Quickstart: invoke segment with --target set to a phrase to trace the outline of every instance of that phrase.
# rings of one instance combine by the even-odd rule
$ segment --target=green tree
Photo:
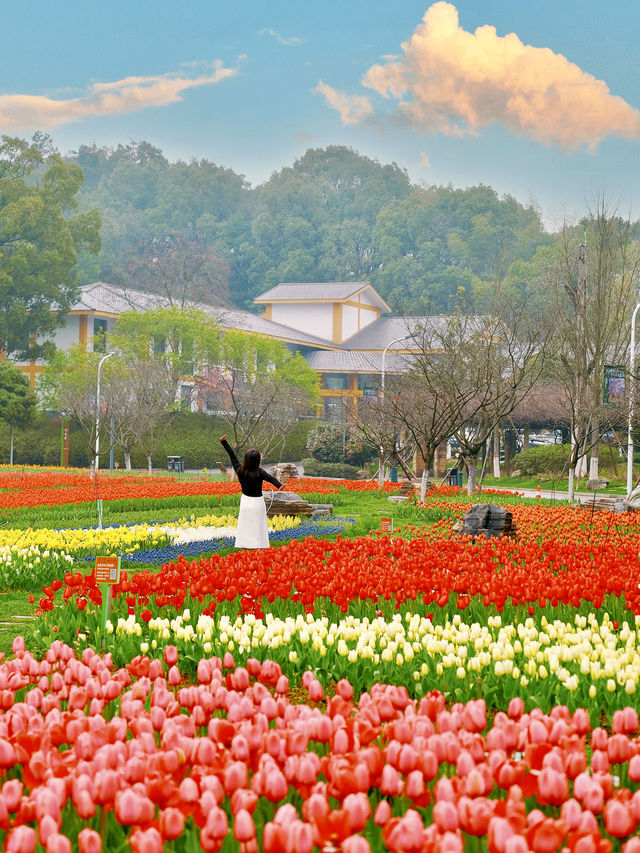
[[[6,360],[0,360],[0,418],[10,426],[10,464],[13,464],[14,428],[28,426],[34,419],[36,414],[37,398],[30,386],[28,378],[16,367]]]
[[[57,154],[51,154],[45,162],[39,149],[22,140],[3,136],[0,145],[0,348],[7,354],[22,359],[51,356],[53,345],[48,338],[72,305],[77,295],[74,268],[81,250],[98,251],[100,247],[100,217],[95,210],[76,213],[76,195],[84,179],[80,167],[65,164]]]
[[[282,342],[246,332],[228,331],[222,335],[220,356],[217,366],[210,368],[198,385],[198,391],[202,396],[208,410],[214,411],[226,422],[231,441],[238,453],[253,447],[258,447],[263,455],[273,454],[282,447],[300,417],[312,411],[318,400],[318,376],[298,352],[292,354]]]

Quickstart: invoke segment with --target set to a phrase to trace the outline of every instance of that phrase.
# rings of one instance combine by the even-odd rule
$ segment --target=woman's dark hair
[[[243,483],[251,484],[258,481],[260,477],[260,472],[261,454],[256,448],[248,450],[245,454],[244,459],[237,471],[238,479]]]

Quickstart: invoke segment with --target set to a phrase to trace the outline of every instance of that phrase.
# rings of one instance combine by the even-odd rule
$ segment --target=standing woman
[[[242,491],[235,544],[236,548],[266,548],[270,546],[268,534],[266,507],[262,494],[262,482],[266,481],[279,489],[283,486],[277,479],[260,467],[261,455],[257,449],[246,451],[242,465],[238,460],[233,450],[228,443],[225,435],[220,440],[230,458],[232,465],[240,483]]]

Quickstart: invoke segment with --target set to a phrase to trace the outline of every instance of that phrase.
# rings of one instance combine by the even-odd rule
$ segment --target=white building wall
[[[359,328],[363,329],[376,320],[380,313],[377,311],[365,309],[360,309],[360,324]],[[375,306],[373,295],[366,291],[358,295],[358,300],[362,305]]]
[[[273,303],[271,309],[271,320],[302,332],[308,333],[329,341],[333,340],[333,303]]]
[[[346,339],[358,332],[360,327],[359,322],[359,314],[370,313],[360,311],[360,309],[347,305],[343,305],[342,312],[342,340]]]

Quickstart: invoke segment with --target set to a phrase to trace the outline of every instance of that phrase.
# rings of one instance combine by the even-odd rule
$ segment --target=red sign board
[[[393,532],[393,517],[381,517],[380,529],[382,533],[383,532],[389,533]]]
[[[95,572],[95,577],[96,583],[117,584],[120,579],[120,557],[96,557]]]

